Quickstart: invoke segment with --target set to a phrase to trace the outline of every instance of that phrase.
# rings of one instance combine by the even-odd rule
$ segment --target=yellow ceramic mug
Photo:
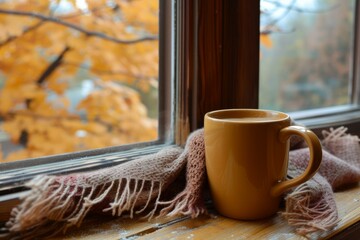
[[[281,194],[287,190],[308,180],[315,174],[320,165],[322,157],[322,151],[320,143],[316,135],[305,127],[295,126],[290,126],[291,121],[289,115],[277,111],[250,109],[228,109],[210,112],[205,115],[204,127],[205,131],[205,147],[207,175],[214,204],[219,213],[228,217],[246,220],[264,218],[270,216],[278,211]],[[310,149],[310,159],[308,167],[302,175],[290,180],[286,180],[288,162],[289,140],[290,135],[297,135],[304,138]]]

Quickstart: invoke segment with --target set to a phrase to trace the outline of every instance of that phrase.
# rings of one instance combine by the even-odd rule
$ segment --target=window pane
[[[260,107],[288,111],[294,111],[350,104],[351,89],[353,41],[355,25],[355,0],[261,0],[261,7],[262,11],[261,18],[261,30],[263,34],[260,37],[261,44],[260,77]]]
[[[3,162],[106,147],[154,140],[158,139],[158,120],[159,24],[159,0],[138,0],[134,1],[120,0],[25,0],[19,1],[8,0],[0,2],[0,141],[1,146],[0,162]]]

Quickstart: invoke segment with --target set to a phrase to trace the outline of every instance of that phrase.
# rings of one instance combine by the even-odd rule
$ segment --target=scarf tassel
[[[304,235],[321,230],[322,231],[328,231],[335,227],[339,221],[336,204],[333,198],[329,193],[331,193],[331,186],[326,181],[322,181],[322,176],[316,175],[312,180],[297,187],[294,191],[288,194],[285,199],[286,203],[286,208],[282,215],[287,221],[290,226],[295,226],[297,234]],[[319,184],[324,188],[318,188]]]

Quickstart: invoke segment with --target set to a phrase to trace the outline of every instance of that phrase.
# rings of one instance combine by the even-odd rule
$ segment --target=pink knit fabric
[[[287,219],[289,224],[295,226],[299,234],[305,234],[320,230],[326,230],[330,229],[336,225],[338,221],[338,217],[336,205],[333,194],[334,191],[340,188],[360,181],[360,152],[359,137],[346,134],[347,129],[341,126],[340,128],[323,131],[324,138],[322,142],[323,148],[323,157],[321,165],[315,176],[307,182],[298,187],[286,196],[286,210],[282,215]],[[304,171],[308,163],[309,155],[308,147],[300,149],[291,151],[289,155],[289,164],[288,175],[294,177]]]
[[[93,211],[100,211],[116,216],[120,216],[127,212],[131,217],[142,214],[151,219],[156,214],[160,216],[181,214],[195,217],[206,212],[203,196],[204,187],[206,183],[206,176],[204,146],[204,132],[201,128],[190,135],[184,149],[176,148],[168,148],[154,154],[110,168],[86,173],[57,176],[38,176],[27,184],[31,189],[30,193],[23,199],[21,204],[14,209],[7,225],[11,237],[17,237],[21,239],[33,239],[63,232],[70,226],[79,226],[86,215]],[[318,173],[309,181],[287,194],[286,198],[286,208],[283,216],[287,219],[289,224],[295,226],[300,234],[305,234],[320,230],[328,230],[336,225],[338,218],[333,191],[341,186],[360,181],[359,163],[359,147],[358,138],[345,133],[346,129],[341,128],[324,132],[323,146],[330,152],[323,151],[323,161]],[[295,176],[306,168],[309,154],[307,148],[290,151],[289,175]],[[186,165],[186,187],[173,194],[175,188],[169,187],[182,181]]]

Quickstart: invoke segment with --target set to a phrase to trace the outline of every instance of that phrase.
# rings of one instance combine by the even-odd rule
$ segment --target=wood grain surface
[[[162,218],[149,221],[138,219],[99,217],[94,217],[85,221],[81,228],[72,230],[65,235],[54,239],[79,239],[83,240],[102,239],[106,240],[125,239],[144,239],[148,240],[159,239],[241,239],[268,239],[272,240],[283,239],[292,239],[296,240],[305,239],[328,239],[333,237],[345,230],[356,223],[360,221],[360,186],[358,185],[345,190],[340,191],[335,194],[339,215],[341,220],[336,228],[331,231],[313,234],[306,238],[296,234],[293,228],[289,226],[286,222],[280,215],[276,215],[271,218],[258,221],[240,221],[227,218],[215,214],[208,216],[203,216],[195,219],[191,219],[186,217],[174,218]]]

